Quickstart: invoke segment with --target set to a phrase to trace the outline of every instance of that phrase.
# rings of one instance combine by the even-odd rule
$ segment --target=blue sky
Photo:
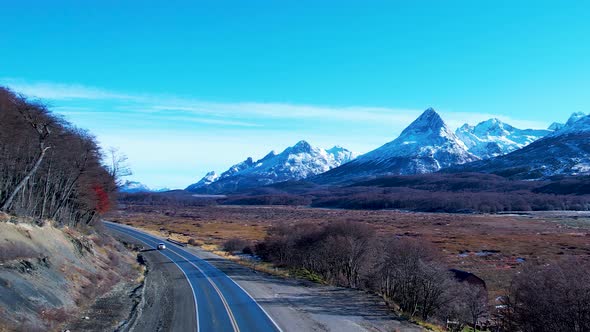
[[[301,139],[325,148],[338,144],[362,154],[396,137],[421,111],[432,105],[453,128],[465,122],[475,123],[494,116],[521,127],[545,127],[554,121],[565,121],[573,111],[589,112],[590,64],[590,2],[578,1],[227,1],[103,1],[97,2],[24,0],[3,2],[0,20],[3,36],[0,46],[0,83],[23,93],[45,99],[58,112],[78,126],[91,129],[103,146],[116,146],[128,155],[136,179],[154,187],[183,187],[199,179],[208,170],[222,171],[247,157],[262,158],[269,150],[281,150]]]

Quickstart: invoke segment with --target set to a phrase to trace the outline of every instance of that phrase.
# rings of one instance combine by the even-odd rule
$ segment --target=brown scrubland
[[[410,212],[387,210],[353,210],[316,208],[289,206],[251,206],[217,205],[210,200],[181,204],[168,202],[164,204],[158,199],[148,204],[126,200],[119,210],[108,216],[113,220],[199,245],[206,244],[232,251],[253,252],[278,267],[303,270],[302,275],[317,281],[370,290],[381,294],[395,308],[417,318],[432,320],[444,325],[445,317],[461,317],[464,324],[472,325],[474,314],[480,323],[492,321],[496,324],[528,324],[524,313],[514,311],[522,306],[510,301],[521,301],[519,283],[516,277],[533,267],[548,264],[560,264],[565,259],[572,259],[582,266],[590,260],[590,215],[581,213],[465,214]],[[457,285],[449,271],[450,268],[471,272],[486,282],[485,306],[478,291]],[[409,288],[402,277],[408,270],[416,274],[405,274],[408,279],[430,280],[430,288]],[[503,307],[504,321],[495,316],[499,311]],[[407,263],[405,271],[395,271],[396,267],[402,266]],[[587,290],[590,283],[575,286]],[[418,301],[420,297],[429,299],[429,303]],[[569,272],[571,265],[562,267]],[[400,287],[408,292],[398,292]],[[506,319],[509,312],[512,318]],[[337,262],[349,262],[343,265]]]

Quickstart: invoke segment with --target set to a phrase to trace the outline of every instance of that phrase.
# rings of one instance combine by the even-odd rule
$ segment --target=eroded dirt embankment
[[[95,233],[84,234],[76,230],[66,228],[60,229],[54,227],[49,223],[40,227],[16,218],[3,215],[0,219],[0,331],[42,331],[81,328],[90,327],[113,331],[126,322],[132,309],[139,301],[138,290],[142,283],[143,270],[136,260],[136,255],[110,236]]]

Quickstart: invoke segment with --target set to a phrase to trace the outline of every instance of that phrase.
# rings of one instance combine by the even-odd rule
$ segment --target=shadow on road
[[[268,286],[276,291],[274,299],[256,299],[259,304],[270,306],[285,306],[303,308],[308,312],[315,314],[341,316],[354,316],[367,318],[373,321],[387,321],[393,318],[398,321],[406,320],[396,315],[385,305],[383,300],[378,296],[364,291],[331,286],[320,285],[305,280],[287,279],[275,276],[262,272],[257,272],[228,260],[219,258],[207,258],[206,261],[213,265],[233,279],[237,281],[263,282]]]

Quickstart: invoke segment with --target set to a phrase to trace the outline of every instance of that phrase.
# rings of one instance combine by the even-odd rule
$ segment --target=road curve
[[[191,287],[192,293],[185,296],[192,296],[195,302],[196,331],[210,331],[259,332],[282,331],[279,327],[247,292],[225,274],[204,260],[171,243],[166,243],[167,249],[159,252],[179,267],[178,268],[183,272]],[[144,243],[150,247],[154,248],[163,240],[128,226],[108,222],[104,222],[105,226],[112,230],[134,238]]]

